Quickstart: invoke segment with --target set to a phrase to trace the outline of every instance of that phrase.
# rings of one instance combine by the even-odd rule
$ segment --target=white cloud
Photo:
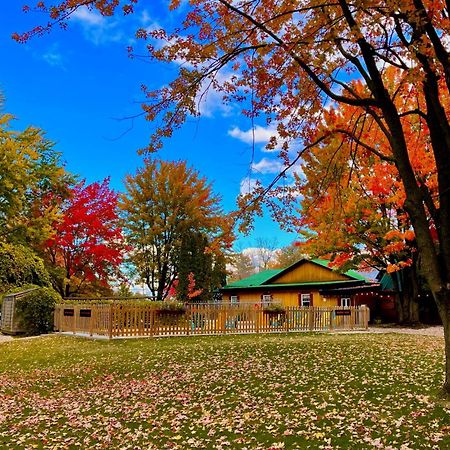
[[[152,23],[152,18],[147,9],[144,9],[141,14],[140,17],[140,22],[143,26],[147,26],[151,21]]]
[[[272,136],[278,136],[275,129],[267,127],[267,128],[257,125],[256,126],[246,131],[241,130],[239,127],[235,127],[228,131],[228,135],[248,144],[257,143],[268,143]]]
[[[208,79],[203,80],[195,99],[198,111],[203,117],[214,117],[217,112],[223,117],[227,117],[231,115],[233,110],[232,106],[223,102],[223,93],[216,89],[214,85],[221,86],[230,81],[230,79],[235,75],[231,72],[222,71],[215,74],[213,83]],[[183,60],[181,55],[176,62],[187,67],[191,66],[191,64]]]
[[[240,193],[241,195],[245,195],[251,193],[257,186],[257,180],[250,177],[246,177],[241,180],[240,187]]]
[[[95,45],[99,45],[111,42],[118,42],[125,39],[125,35],[118,27],[118,22],[110,18],[103,16],[99,13],[91,10],[86,7],[81,7],[76,10],[75,13],[71,16],[74,21],[79,23],[83,30],[84,37]]]
[[[54,43],[47,51],[41,55],[41,58],[51,66],[56,67],[64,68],[64,61],[63,56],[59,51],[58,46]]]
[[[277,159],[272,159],[264,158],[257,163],[253,163],[251,166],[252,172],[257,172],[261,174],[272,174],[279,173],[283,169],[283,165],[281,161]]]
[[[218,112],[225,117],[230,115],[232,111],[232,107],[230,105],[223,103],[223,94],[211,88],[206,92],[202,94],[197,95],[197,103],[198,109],[201,115],[207,117],[214,117],[215,112]]]
[[[91,10],[86,7],[82,7],[77,9],[72,15],[71,17],[75,20],[79,21],[88,26],[102,26],[105,22],[105,17],[96,11]]]

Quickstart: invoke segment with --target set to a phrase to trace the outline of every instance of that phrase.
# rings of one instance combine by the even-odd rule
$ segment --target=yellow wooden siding
[[[324,298],[325,297],[320,296],[320,301],[314,303],[314,306],[319,307],[326,307],[339,306],[338,298],[336,297],[332,297],[328,296]]]
[[[316,264],[309,262],[304,262],[292,270],[269,282],[272,284],[283,284],[307,282],[315,282],[338,281],[346,280],[350,279],[346,276]]]
[[[327,297],[324,299],[318,291],[313,291],[296,289],[291,291],[271,292],[273,301],[281,303],[284,306],[294,307],[295,306],[299,306],[299,293],[312,293],[313,306],[321,307],[338,306],[338,301],[337,297]],[[230,295],[239,295],[239,304],[247,303],[251,304],[260,303],[262,298],[263,293],[267,294],[270,292],[266,291],[238,292],[226,295],[225,301],[230,301]]]

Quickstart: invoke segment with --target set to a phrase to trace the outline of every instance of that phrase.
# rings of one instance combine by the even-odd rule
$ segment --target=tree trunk
[[[411,293],[409,301],[409,319],[411,324],[420,324],[419,307],[419,294],[420,290],[417,266],[416,267],[417,262],[415,260],[413,264],[409,269],[411,285],[410,291]]]
[[[416,296],[412,298],[411,298],[409,306],[410,308],[409,312],[410,322],[412,324],[420,324],[421,320],[420,319],[419,310],[419,306],[418,297]]]
[[[395,305],[399,324],[404,324],[405,322],[404,312],[403,303],[403,293],[399,292],[398,291],[396,295],[395,293]]]
[[[68,280],[66,284],[65,283],[64,293],[64,297],[67,298],[70,296],[70,283]]]
[[[417,295],[415,295],[411,292],[406,291],[398,293],[395,298],[395,302],[398,319],[398,323],[403,325],[416,324],[420,323],[419,310],[419,305]]]
[[[438,306],[439,312],[443,325],[444,331],[445,353],[445,380],[443,388],[446,395],[450,397],[450,289],[446,289],[442,291],[437,293],[432,293]]]
[[[420,324],[418,294],[419,296],[419,285],[417,269],[416,270],[415,261],[412,266],[404,269],[399,274],[401,281],[402,293],[403,322],[399,323],[410,324]]]
[[[419,315],[418,292],[418,287],[417,272],[413,266],[391,274],[393,281],[394,289],[398,292],[395,298],[395,302],[398,319],[398,324],[416,324],[420,322]]]

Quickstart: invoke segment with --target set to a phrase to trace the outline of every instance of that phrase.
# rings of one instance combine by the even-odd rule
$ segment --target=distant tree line
[[[22,131],[11,130],[12,114],[0,114],[0,261],[0,293],[5,293],[21,286],[49,286],[63,297],[116,295],[116,291],[134,293],[128,288],[135,283],[145,283],[153,296],[160,300],[170,297],[185,301],[211,301],[215,290],[225,283],[227,254],[233,239],[230,224],[220,207],[220,198],[213,194],[211,185],[184,162],[169,162],[157,160],[147,160],[134,176],[129,176],[126,181],[126,190],[122,195],[110,188],[108,179],[90,184],[66,170],[62,156],[40,128],[29,127]]]

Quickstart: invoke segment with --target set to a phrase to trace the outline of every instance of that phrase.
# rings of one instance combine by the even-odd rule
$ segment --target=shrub
[[[12,286],[23,286],[27,284],[31,284],[41,286],[50,286],[50,278],[44,264],[43,260],[36,255],[29,249],[21,245],[14,245],[0,242],[0,290],[4,292],[8,290]]]
[[[25,296],[18,299],[16,303],[16,310],[21,318],[21,324],[26,333],[30,335],[35,335],[48,332],[53,330],[53,315],[56,303],[60,303],[62,300],[59,294],[54,291],[52,288],[42,287],[32,291]]]
[[[153,302],[156,303],[155,308],[157,311],[170,313],[171,312],[178,313],[182,313],[186,312],[186,308],[184,304],[180,302],[176,301],[165,301],[161,302]]]
[[[274,303],[270,304],[265,307],[264,307],[263,311],[269,313],[285,313],[285,309],[282,305]]]

